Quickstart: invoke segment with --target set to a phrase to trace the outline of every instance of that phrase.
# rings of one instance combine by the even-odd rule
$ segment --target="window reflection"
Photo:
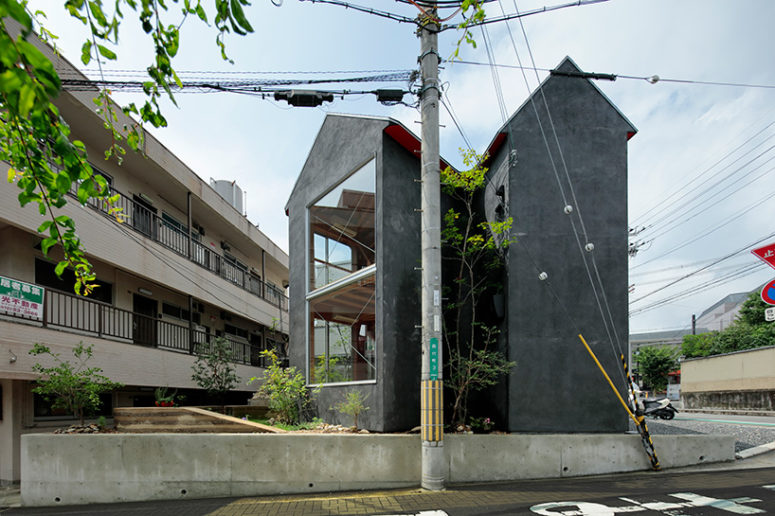
[[[366,380],[375,379],[375,275],[372,273],[366,277],[312,299],[309,303],[313,328],[310,332],[311,341],[310,352],[310,383],[322,383]]]
[[[371,160],[309,208],[310,239],[309,243],[310,277],[308,300],[311,327],[309,333],[309,383],[326,383],[368,380],[376,378],[375,358],[376,352],[375,329],[375,185],[376,181],[375,161]]]
[[[327,285],[363,268],[374,264],[375,234],[375,175],[374,160],[371,160],[315,204],[309,210],[312,241],[310,242],[312,250],[309,255],[311,259],[311,290]]]

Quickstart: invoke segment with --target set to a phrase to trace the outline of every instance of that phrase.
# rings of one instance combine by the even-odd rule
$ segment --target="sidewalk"
[[[756,474],[773,477],[767,481],[775,483],[775,452],[771,451],[746,459],[732,462],[672,469],[658,472],[637,472],[597,477],[579,477],[496,483],[453,485],[440,492],[413,489],[367,492],[350,492],[310,495],[247,497],[235,499],[218,499],[128,503],[79,507],[19,508],[19,489],[0,488],[0,512],[6,515],[104,514],[141,515],[145,516],[183,514],[190,516],[247,516],[251,515],[306,516],[394,514],[451,509],[475,510],[521,503],[542,503],[561,490],[565,497],[582,500],[606,496],[625,485],[630,489],[646,490],[666,483],[688,489],[696,489],[700,486],[712,487],[716,484],[727,486],[734,486],[735,478],[745,476],[747,469],[772,468],[771,472]],[[728,471],[729,475],[712,475],[720,471]]]

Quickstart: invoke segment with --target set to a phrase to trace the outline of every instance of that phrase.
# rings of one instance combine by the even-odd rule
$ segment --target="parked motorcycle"
[[[644,415],[667,420],[673,419],[678,411],[671,403],[669,399],[665,398],[646,398],[637,386],[633,383],[633,390],[636,396],[637,404],[637,411]],[[632,394],[630,398],[632,404]]]
[[[642,400],[645,415],[665,420],[669,420],[673,419],[678,411],[671,403],[669,399],[665,398],[647,398]]]

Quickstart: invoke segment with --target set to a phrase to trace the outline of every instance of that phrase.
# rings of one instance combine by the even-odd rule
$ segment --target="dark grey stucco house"
[[[626,392],[618,356],[620,348],[627,355],[628,307],[627,142],[637,130],[590,80],[577,76],[582,71],[567,57],[528,99],[496,135],[488,149],[491,180],[485,194],[487,215],[492,218],[499,203],[505,215],[513,217],[512,235],[518,242],[510,247],[507,258],[506,316],[503,326],[508,357],[518,363],[497,398],[499,406],[506,407],[509,431],[566,431],[589,432],[626,431],[628,417],[577,335],[581,332],[622,394]],[[596,267],[604,288],[593,289],[588,275],[597,280]],[[595,292],[608,319],[607,300],[612,317],[604,324]],[[591,252],[579,251],[589,243],[595,247]],[[539,280],[539,273],[546,272],[548,280]]]
[[[627,430],[627,417],[577,336],[581,332],[623,393],[619,361],[610,344],[618,339],[626,349],[628,330],[627,287],[627,142],[636,130],[590,80],[578,76],[579,68],[567,57],[533,94],[496,135],[488,149],[489,183],[480,201],[489,219],[513,216],[516,241],[507,252],[503,285],[505,313],[501,319],[501,348],[517,365],[512,374],[478,401],[478,409],[488,411],[511,431],[566,432],[613,432]],[[315,405],[326,421],[348,422],[330,408],[350,390],[361,389],[371,409],[358,420],[363,427],[379,431],[407,430],[419,424],[420,322],[419,311],[420,222],[416,210],[420,205],[418,138],[398,122],[390,119],[343,115],[327,115],[287,204],[290,233],[290,362],[306,374],[309,384],[321,386]],[[593,278],[599,270],[613,322],[604,326],[578,245],[595,244],[585,256]],[[538,272],[546,272],[550,279],[541,282]],[[571,220],[580,234],[577,241]]]
[[[322,386],[316,398],[317,411],[328,421],[350,422],[329,408],[343,399],[345,392],[357,388],[368,398],[366,404],[371,408],[360,417],[359,426],[378,431],[406,430],[418,424],[419,404],[419,309],[420,221],[416,209],[420,207],[419,170],[419,139],[397,121],[380,118],[330,114],[325,119],[287,204],[290,232],[290,322],[293,329],[290,339],[290,363],[306,373],[309,384]]]

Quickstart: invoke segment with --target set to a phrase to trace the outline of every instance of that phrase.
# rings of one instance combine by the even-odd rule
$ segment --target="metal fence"
[[[283,292],[251,273],[244,267],[233,262],[192,238],[189,245],[189,236],[187,232],[166,221],[152,210],[112,188],[111,193],[119,197],[112,206],[103,199],[90,199],[87,204],[93,208],[102,212],[115,220],[155,241],[237,286],[270,303],[284,311],[288,311],[288,299]],[[75,194],[76,184],[71,192]]]
[[[138,345],[170,350],[190,354],[199,354],[210,350],[215,336],[207,332],[168,322],[149,316],[117,308],[105,303],[47,289],[44,301],[43,326],[47,327],[74,330],[87,333],[102,338],[111,338]],[[239,338],[227,335],[223,337],[230,343],[232,362],[258,366],[264,366],[263,357],[260,356],[261,348]]]

